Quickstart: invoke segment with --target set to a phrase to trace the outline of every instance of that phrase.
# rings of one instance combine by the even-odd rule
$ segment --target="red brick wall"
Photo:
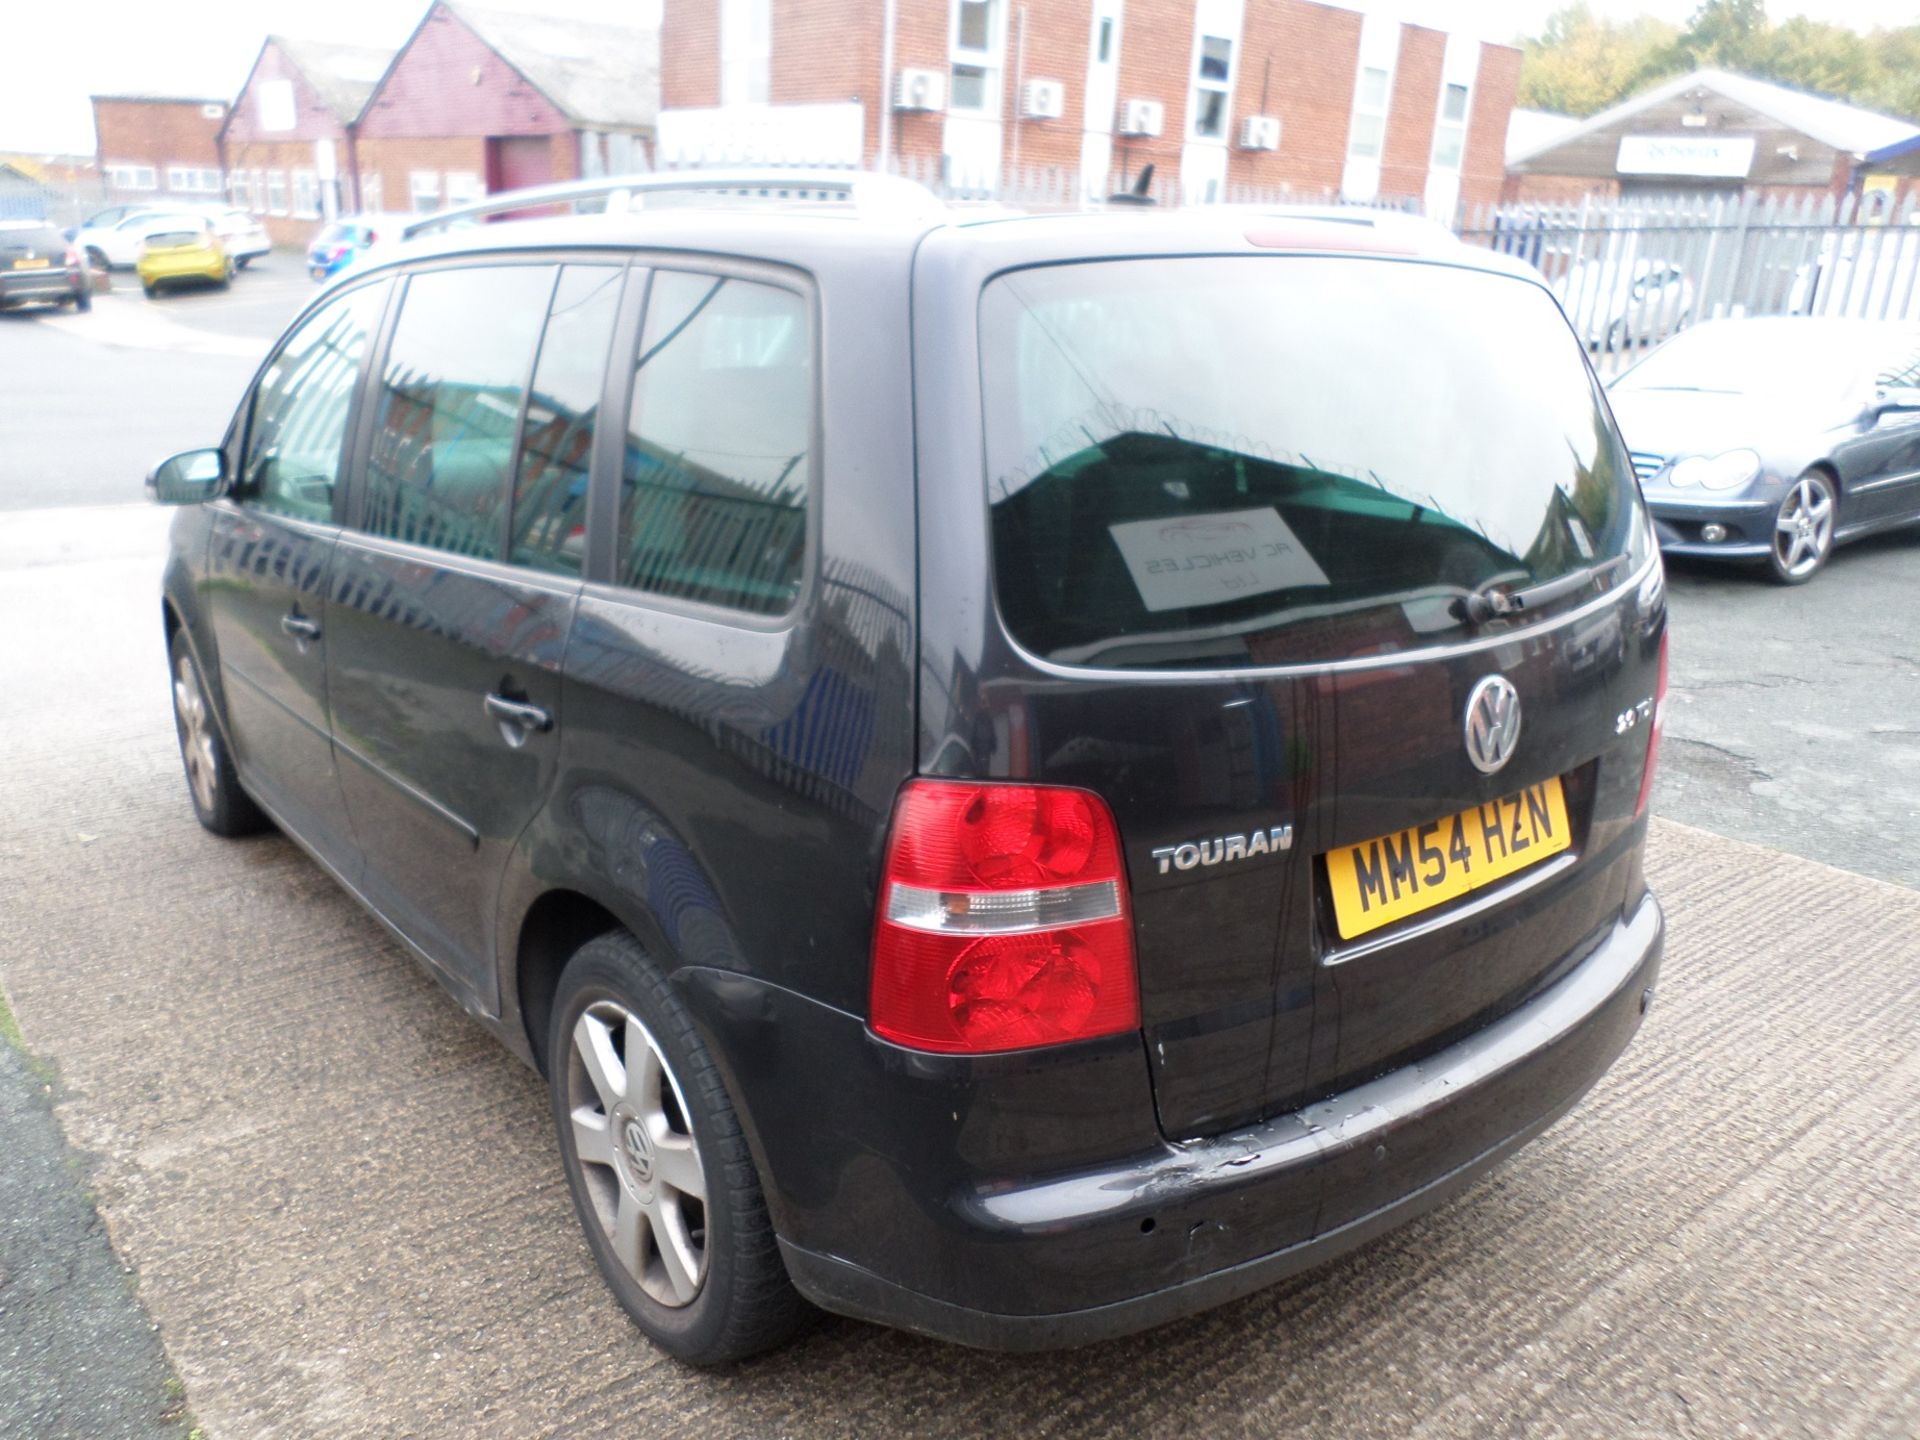
[[[262,224],[276,245],[304,246],[318,230],[321,220],[292,215],[293,191],[292,173],[296,170],[317,171],[312,140],[290,139],[273,141],[263,140],[228,144],[226,157],[229,185],[233,176],[244,171],[250,191],[247,208],[262,219]],[[269,214],[264,184],[264,172],[278,171],[284,180],[285,215]],[[343,183],[344,205],[349,209],[355,208],[344,141],[336,144],[336,165]]]
[[[1517,91],[1521,54],[1514,46],[1481,44],[1463,160],[1460,201],[1463,206],[1475,207],[1499,200],[1505,180],[1504,156],[1506,132]]]
[[[835,0],[831,5],[818,0],[772,0],[769,96],[775,103],[833,103],[865,99],[863,156],[871,157],[877,152],[879,113],[871,98],[879,86],[883,28],[881,0]],[[694,0],[693,11],[712,11],[716,35],[712,104],[718,104],[717,0]]]
[[[661,76],[661,108],[706,108],[719,105],[719,0],[663,0],[660,36]]]
[[[449,171],[465,171],[479,176],[483,187],[487,180],[487,145],[483,136],[389,138],[362,136],[357,143],[358,167],[364,191],[367,176],[379,176],[380,210],[405,213],[411,210],[411,171],[432,170],[441,176],[441,197],[445,204],[445,174]],[[553,181],[562,181],[578,177],[578,142],[572,131],[549,137]]]
[[[897,0],[895,29],[894,74],[909,68],[933,69],[946,76],[950,69],[950,9],[945,0]],[[939,113],[893,113],[891,149],[895,158],[937,167],[943,150],[944,116]],[[879,84],[877,64],[872,78],[862,92],[870,97],[877,94]],[[891,96],[883,96],[879,103],[891,104]],[[776,31],[776,51],[780,42]]]
[[[422,138],[556,134],[570,130],[569,122],[559,111],[444,6],[436,4],[395,63],[359,125],[362,138]]]
[[[193,100],[120,99],[96,96],[92,101],[97,139],[97,158],[103,167],[110,164],[140,164],[154,167],[157,185],[164,191],[167,165],[219,168],[221,164],[217,136],[226,114],[209,119],[201,109],[211,101]]]
[[[257,142],[274,143],[292,139],[313,140],[327,138],[344,141],[346,128],[301,73],[271,39],[266,43],[224,127],[227,146]],[[282,81],[290,82],[294,99],[295,121],[292,130],[268,131],[261,126],[257,93],[261,84]]]
[[[1049,169],[1072,172],[1079,168],[1085,117],[1085,80],[1088,66],[1092,20],[1091,0],[1051,0],[1045,4],[1027,4],[1023,62],[1018,13],[1009,24],[1006,53],[1005,121],[1004,148],[1009,164],[1016,160],[1022,170]],[[1021,120],[1019,91],[1026,80],[1045,79],[1064,83],[1065,111],[1059,120]]]
[[[1185,134],[1187,101],[1193,62],[1194,6],[1191,0],[1133,0],[1125,8],[1122,25],[1122,50],[1118,81],[1117,108],[1123,109],[1129,99],[1156,99],[1164,105],[1164,126],[1158,138],[1114,137],[1114,168],[1126,178],[1134,177],[1149,160],[1156,165],[1156,179],[1167,182],[1177,181]],[[1084,70],[1078,82],[1084,85]]]
[[[1403,24],[1382,156],[1380,194],[1384,198],[1421,197],[1425,194],[1438,104],[1446,36],[1443,32]]]
[[[1500,199],[1507,202],[1526,202],[1559,204],[1575,202],[1588,195],[1600,198],[1612,198],[1618,194],[1618,183],[1615,179],[1562,176],[1515,175],[1505,178],[1500,191]]]
[[[1233,108],[1233,140],[1237,143],[1241,119],[1261,113],[1279,116],[1282,129],[1280,148],[1273,152],[1232,151],[1227,180],[1269,189],[1286,186],[1310,196],[1337,191],[1342,177],[1354,92],[1362,15],[1353,11],[1297,0],[1252,0],[1246,7]]]

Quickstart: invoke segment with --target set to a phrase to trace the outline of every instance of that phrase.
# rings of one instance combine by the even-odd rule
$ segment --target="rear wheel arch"
[[[514,987],[526,1040],[541,1075],[548,1071],[547,1043],[552,1004],[562,972],[575,953],[590,940],[616,930],[632,930],[617,915],[584,893],[568,889],[550,889],[536,898],[521,918],[515,950]]]

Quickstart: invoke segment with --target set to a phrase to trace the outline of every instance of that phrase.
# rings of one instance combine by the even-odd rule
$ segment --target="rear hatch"
[[[48,270],[64,271],[68,243],[60,232],[51,227],[22,226],[0,228],[0,272],[30,274]]]
[[[1121,829],[1133,892],[1144,1032],[1164,1133],[1191,1137],[1290,1108],[1411,1062],[1522,1002],[1599,940],[1637,879],[1637,806],[1664,616],[1659,567],[1630,465],[1581,350],[1544,288],[1476,268],[1386,258],[1253,255],[1116,260],[1015,270],[986,285],[979,318],[996,607],[1011,647],[994,708],[1011,713],[994,772],[1093,789],[1110,803]]]

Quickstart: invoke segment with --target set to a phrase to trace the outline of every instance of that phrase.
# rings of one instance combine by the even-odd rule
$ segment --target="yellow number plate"
[[[1440,821],[1332,851],[1326,856],[1340,937],[1350,939],[1476,890],[1568,848],[1571,837],[1561,782],[1557,777]]]
[[[45,258],[35,258],[31,259],[16,259],[12,265],[12,269],[33,269],[48,268],[50,261]]]

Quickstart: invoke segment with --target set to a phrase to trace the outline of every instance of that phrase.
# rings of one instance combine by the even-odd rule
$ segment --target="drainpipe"
[[[1011,97],[1012,115],[1012,145],[1008,168],[1017,170],[1019,162],[1022,119],[1021,108],[1021,88],[1024,77],[1024,55],[1027,8],[1023,5],[1016,11],[1017,29],[1014,80]]]
[[[883,171],[887,169],[892,146],[891,99],[893,80],[897,0],[884,0],[882,76],[882,87],[879,98],[879,118],[877,168]]]

